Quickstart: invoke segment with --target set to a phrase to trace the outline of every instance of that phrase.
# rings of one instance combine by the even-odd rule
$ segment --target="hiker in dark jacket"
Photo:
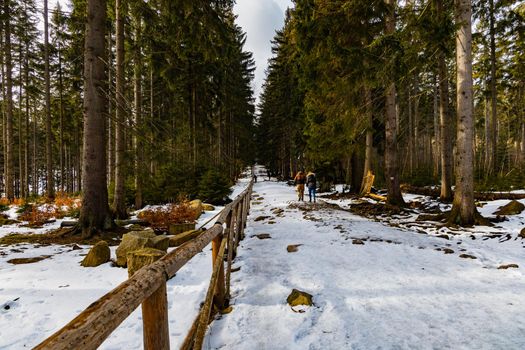
[[[308,189],[309,195],[309,201],[312,202],[312,198],[314,203],[316,202],[316,188],[317,184],[316,177],[315,173],[311,172],[310,171],[306,177],[306,185]]]
[[[300,201],[304,201],[304,193],[306,178],[305,174],[301,171],[299,171],[296,175],[294,179],[294,183],[296,186],[296,190],[298,194],[298,200]]]

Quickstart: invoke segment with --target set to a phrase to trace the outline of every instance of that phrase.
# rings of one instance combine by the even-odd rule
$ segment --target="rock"
[[[75,250],[82,250],[82,248],[76,244],[73,244],[72,248],[73,252]]]
[[[231,270],[232,273],[237,272],[241,270],[241,269],[240,265],[239,267],[233,268]]]
[[[153,238],[152,237],[153,248],[166,252],[169,246],[170,241],[170,237],[162,235],[160,235]]]
[[[138,224],[132,224],[126,229],[129,229],[131,231],[141,231],[146,229],[146,228]]]
[[[287,302],[290,306],[295,307],[293,306],[304,305],[310,306],[314,305],[312,300],[313,296],[311,294],[295,289],[293,289],[291,293],[287,298]]]
[[[214,211],[215,209],[216,208],[212,205],[207,203],[203,203],[202,206],[204,211]]]
[[[303,244],[297,244],[295,245],[288,245],[287,248],[287,252],[292,253],[292,252],[296,252],[298,251],[298,247],[302,245]]]
[[[194,219],[198,219],[204,210],[203,208],[203,204],[201,200],[195,199],[197,200],[190,201],[189,205],[190,209],[194,210],[196,214],[196,218]]]
[[[259,221],[262,221],[270,218],[270,216],[260,216],[256,218],[253,220],[257,222]]]
[[[499,215],[513,215],[520,214],[524,209],[525,211],[525,205],[515,200],[512,200],[507,204],[499,208],[494,214]]]
[[[269,225],[274,224],[276,223],[276,222],[272,220],[268,221],[267,224],[271,224]]]
[[[453,254],[454,252],[455,251],[449,248],[444,248],[443,250],[445,254]]]
[[[276,215],[280,214],[284,212],[284,209],[280,208],[277,208],[273,210],[272,213]]]
[[[506,265],[502,265],[497,268],[500,269],[504,269],[515,268],[519,268],[519,265],[515,264],[508,264]]]
[[[182,223],[180,224],[170,224],[168,228],[169,233],[173,235],[175,235],[195,230],[197,224],[193,223]]]
[[[525,239],[525,228],[521,230],[518,236],[519,237],[522,239]]]
[[[148,248],[144,248],[137,250],[128,252],[127,255],[128,275],[131,276],[137,271],[144,266],[151,264],[165,255],[164,251],[149,247]]]
[[[188,241],[196,237],[204,231],[201,230],[191,230],[169,237],[169,246],[171,247],[175,247],[179,246]]]
[[[458,256],[461,258],[470,259],[476,259],[478,258],[472,255],[466,254],[462,254]]]
[[[256,237],[262,240],[265,239],[269,239],[271,238],[270,234],[266,233],[261,233],[263,234],[257,234]]]
[[[441,235],[437,235],[436,237],[441,238],[448,240],[450,239],[448,235],[444,234],[439,234]]]
[[[28,258],[17,258],[11,259],[7,261],[8,263],[17,265],[20,264],[24,264],[35,263],[51,257],[50,255],[45,255],[41,256]]]
[[[364,245],[364,242],[362,240],[358,239],[353,239],[352,242],[352,244],[357,245]]]
[[[110,249],[106,241],[100,241],[94,245],[90,250],[86,256],[80,264],[84,267],[96,267],[102,264],[106,263],[110,261]]]
[[[127,253],[133,251],[148,247],[153,247],[154,243],[152,239],[156,237],[155,233],[151,230],[145,230],[143,231],[133,231],[123,235],[122,240],[116,251],[117,258],[116,263],[118,266],[125,267],[127,264]]]

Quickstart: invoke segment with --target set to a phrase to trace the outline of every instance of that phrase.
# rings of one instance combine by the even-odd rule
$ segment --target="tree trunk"
[[[55,195],[54,188],[54,183],[52,153],[52,139],[51,118],[50,83],[49,60],[49,36],[48,31],[49,27],[48,20],[48,1],[44,0],[44,56],[45,70],[44,74],[45,84],[45,104],[46,126],[46,195],[49,199],[53,199]]]
[[[114,183],[115,179],[115,133],[116,125],[115,118],[113,112],[113,103],[111,98],[108,101],[108,136],[108,184]],[[108,93],[111,97],[111,92],[113,91],[113,82],[112,71],[111,67],[113,67],[112,40],[111,29],[108,33],[108,50],[108,64],[110,68],[108,71]]]
[[[105,85],[105,67],[103,58],[105,53],[106,0],[88,0],[87,7],[87,18],[85,42],[84,75],[84,123],[82,179],[84,188],[81,212],[79,222],[83,237],[91,237],[96,231],[109,228],[112,224],[108,203],[106,180],[105,126],[106,110],[106,98],[103,91]]]
[[[366,137],[365,156],[363,175],[360,192],[363,196],[366,185],[366,178],[371,168],[373,140],[373,107],[371,91],[369,87],[365,87],[365,97],[367,125]]]
[[[449,84],[448,71],[446,63],[446,58],[444,50],[440,49],[437,55],[438,71],[439,105],[440,137],[441,172],[441,183],[440,200],[444,202],[451,202],[453,194],[451,189],[452,179],[452,154],[453,150],[451,132],[451,128],[453,121],[449,106]],[[436,0],[436,7],[437,15],[441,24],[445,25],[445,19],[446,15],[443,8],[443,0]]]
[[[60,158],[59,156],[60,164],[60,188],[61,192],[65,192],[65,176],[64,159],[65,155],[64,146],[64,131],[63,133],[64,125],[64,118],[63,95],[63,82],[62,61],[61,48],[59,45],[58,52],[58,58],[59,86],[59,124],[60,128],[59,135],[59,148]]]
[[[463,225],[470,225],[475,223],[476,215],[476,210],[474,201],[473,180],[473,136],[474,132],[473,117],[473,104],[472,55],[471,51],[472,45],[471,22],[471,0],[456,0],[456,23],[458,27],[456,37],[457,85],[457,132],[456,177],[456,185],[452,211],[450,215],[449,222]]]
[[[6,97],[7,101],[6,110],[6,146],[5,150],[6,156],[6,173],[5,177],[6,195],[9,201],[14,201],[14,147],[13,114],[12,67],[11,44],[11,26],[10,21],[11,17],[10,10],[10,0],[4,0],[5,32],[5,62],[6,70],[5,74],[6,90]]]
[[[144,158],[143,144],[141,140],[143,136],[142,100],[142,89],[141,82],[142,64],[140,43],[141,33],[141,22],[140,13],[135,13],[135,36],[134,59],[135,63],[134,70],[134,106],[136,127],[135,140],[135,154],[136,158],[135,167],[135,185],[136,189],[135,196],[135,208],[138,209],[142,208],[143,204],[143,198],[142,193]]]
[[[490,53],[490,64],[491,68],[490,79],[491,108],[491,140],[492,140],[490,153],[492,154],[492,161],[491,168],[487,170],[491,173],[497,173],[497,103],[496,72],[496,55],[495,32],[495,17],[494,0],[489,0],[489,13],[490,21],[489,19]]]
[[[125,152],[126,146],[125,142],[124,127],[126,122],[124,104],[125,106],[125,92],[124,83],[125,85],[124,57],[125,53],[124,48],[124,10],[122,0],[116,0],[115,4],[116,16],[116,127],[115,131],[116,137],[115,181],[113,208],[117,219],[123,219],[127,217],[125,198],[125,182],[126,178],[125,169]]]
[[[404,201],[401,192],[399,182],[399,172],[397,148],[398,147],[397,132],[396,93],[396,88],[393,81],[388,84],[385,92],[386,102],[385,107],[386,111],[385,120],[385,174],[387,186],[387,203],[395,205],[403,205]],[[395,14],[396,0],[384,0],[390,9],[386,20],[386,34],[393,34],[395,31]]]

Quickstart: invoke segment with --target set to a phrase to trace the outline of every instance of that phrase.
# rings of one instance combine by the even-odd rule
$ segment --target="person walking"
[[[294,179],[294,184],[296,185],[296,189],[298,196],[298,200],[300,201],[304,201],[304,194],[306,178],[306,177],[304,173],[305,172],[299,171],[296,175]]]
[[[309,201],[312,202],[312,198],[314,203],[316,202],[316,188],[317,184],[316,177],[315,173],[311,172],[310,171],[306,177],[306,185],[308,189],[309,195]]]

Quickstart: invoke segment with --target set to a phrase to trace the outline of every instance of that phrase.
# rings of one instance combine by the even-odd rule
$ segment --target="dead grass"
[[[171,224],[175,224],[194,223],[199,214],[196,210],[191,208],[188,201],[186,200],[176,204],[171,204],[167,206],[149,210],[144,210],[138,214],[138,218],[143,220],[149,223],[154,230],[168,230]]]

